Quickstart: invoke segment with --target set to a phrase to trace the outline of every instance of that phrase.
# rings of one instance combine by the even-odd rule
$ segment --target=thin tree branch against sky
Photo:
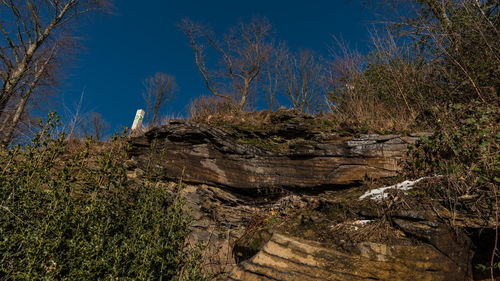
[[[176,78],[179,90],[175,98],[167,104],[162,114],[166,115],[179,114],[184,115],[190,100],[202,94],[209,94],[202,77],[195,64],[193,54],[186,37],[178,27],[179,22],[184,18],[188,17],[199,22],[209,24],[217,34],[224,34],[229,28],[241,21],[248,22],[255,16],[267,17],[273,27],[273,37],[279,41],[285,41],[292,52],[308,49],[326,57],[334,36],[344,39],[351,47],[366,51],[369,44],[368,28],[373,19],[369,11],[362,7],[362,0],[343,1],[317,0],[308,2],[279,0],[273,1],[255,0],[250,2],[222,0],[211,1],[191,0],[177,1],[144,1],[139,4],[134,1],[116,1],[114,13],[103,15],[81,26],[84,49],[77,57],[73,67],[67,71],[67,78],[61,90],[65,104],[79,99],[81,91],[86,88],[85,107],[91,107],[111,124],[111,130],[117,130],[122,126],[128,126],[137,109],[145,107],[142,97],[142,81],[157,72],[168,73]],[[257,109],[267,109],[265,97],[257,101]],[[217,56],[206,57],[211,60]]]

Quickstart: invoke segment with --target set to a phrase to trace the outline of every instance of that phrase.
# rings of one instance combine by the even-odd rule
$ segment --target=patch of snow
[[[363,225],[368,223],[372,221],[373,220],[358,220],[352,223],[358,225]]]
[[[335,225],[331,225],[330,228],[332,228],[344,225],[348,225],[352,226],[353,230],[357,230],[360,228],[357,226],[363,226],[368,223],[372,222],[372,220],[355,220],[357,221],[347,222],[342,223]]]
[[[393,189],[404,190],[404,191],[412,189],[414,185],[424,179],[430,178],[428,177],[423,177],[413,181],[409,180],[404,181],[395,185],[375,189],[367,191],[367,192],[358,198],[361,200],[368,197],[373,200],[378,201],[380,201],[384,199],[388,196],[387,190]]]
[[[353,225],[355,231],[356,231],[360,228],[357,226],[363,226],[368,223],[372,221],[373,220],[358,220],[351,223],[351,225]]]

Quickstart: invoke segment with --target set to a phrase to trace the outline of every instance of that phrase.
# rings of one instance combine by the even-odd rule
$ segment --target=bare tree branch
[[[177,90],[177,85],[174,77],[163,73],[156,73],[155,75],[144,80],[143,84],[145,89],[143,93],[143,97],[146,103],[146,114],[145,118],[146,122],[148,122],[150,126],[158,126],[159,113],[162,107],[172,99],[174,95]]]
[[[237,108],[241,109],[247,104],[248,96],[256,89],[255,81],[257,80],[262,69],[262,63],[267,54],[264,50],[268,44],[271,29],[271,25],[265,19],[255,18],[249,23],[242,23],[241,21],[237,27],[230,29],[229,33],[225,34],[221,44],[216,38],[214,34],[206,27],[186,19],[181,24],[181,28],[188,38],[191,46],[195,54],[195,62],[206,83],[207,87],[215,96],[226,99],[234,103]],[[202,42],[206,42],[213,50],[220,54],[222,63],[221,70],[214,72],[209,72],[207,65],[204,59]],[[226,81],[230,89],[229,93],[223,93],[220,86],[215,82],[219,80]],[[236,93],[238,97],[238,102],[233,97]]]
[[[64,53],[58,51],[69,38],[64,33],[73,18],[89,11],[100,8],[100,1],[88,0],[61,0],[57,1],[45,0],[36,1],[30,0],[19,1],[13,0],[1,0],[0,9],[4,9],[9,18],[6,22],[0,21],[0,62],[4,65],[0,66],[0,72],[2,79],[2,85],[0,89],[0,118],[4,123],[8,120],[13,121],[15,127],[26,107],[27,102],[33,94],[40,92],[38,88],[45,87],[53,75],[49,73],[55,71],[54,66],[49,68],[46,63],[50,64]],[[10,132],[4,133],[0,145],[6,145],[11,136]],[[13,106],[17,109],[12,111]]]
[[[296,110],[302,113],[316,113],[320,108],[320,102],[327,91],[328,85],[326,78],[326,72],[323,65],[320,60],[315,57],[311,51],[301,51],[297,56],[289,55],[285,65],[283,74],[285,93]]]

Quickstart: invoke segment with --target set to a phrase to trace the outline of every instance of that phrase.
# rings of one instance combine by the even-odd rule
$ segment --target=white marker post
[[[141,109],[138,109],[135,116],[131,130],[132,131],[134,131],[138,129],[142,129],[142,123],[144,116],[145,112]]]

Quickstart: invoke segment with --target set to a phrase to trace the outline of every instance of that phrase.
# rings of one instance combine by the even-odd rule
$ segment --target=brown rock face
[[[208,247],[204,253],[205,268],[221,280],[402,280],[471,280],[471,260],[473,255],[471,242],[461,228],[451,229],[434,211],[393,211],[377,214],[378,206],[359,201],[359,195],[351,196],[349,192],[337,191],[333,194],[325,193],[317,195],[287,195],[278,200],[265,203],[214,187],[203,185],[186,185],[183,191],[186,201],[186,208],[194,218],[190,240],[194,243],[201,241]],[[338,219],[339,214],[332,214],[331,209],[336,207],[336,200],[348,203],[351,218]],[[350,233],[346,235],[334,230],[341,226]],[[371,232],[377,232],[381,239],[372,240]],[[358,235],[358,241],[354,241],[348,235]],[[251,223],[256,218],[261,218],[260,224]],[[385,220],[388,228],[382,226]],[[311,236],[307,232],[317,232]]]
[[[412,246],[408,245],[389,245],[365,242],[353,245],[349,251],[337,251],[314,242],[285,236],[276,233],[260,251],[250,259],[241,263],[233,269],[229,276],[228,280],[243,280],[247,281],[258,280],[344,280],[467,280],[458,266],[446,256],[429,245]]]
[[[138,180],[176,182],[180,179],[185,183],[183,193],[186,200],[186,209],[194,218],[189,239],[191,243],[203,242],[206,247],[203,258],[205,269],[214,275],[216,280],[466,280],[472,279],[472,261],[475,241],[469,238],[471,231],[496,225],[491,220],[485,225],[483,221],[445,208],[438,200],[423,202],[404,191],[393,192],[383,200],[359,199],[367,189],[357,184],[366,178],[379,178],[396,176],[401,169],[400,163],[408,147],[423,135],[357,135],[343,134],[311,125],[314,120],[303,116],[285,115],[279,116],[276,126],[247,127],[243,126],[216,127],[187,121],[174,121],[130,140],[130,174]],[[278,196],[268,196],[276,189]]]
[[[299,121],[284,124],[277,130],[258,131],[239,128],[221,129],[187,121],[172,121],[168,124],[150,131],[143,136],[132,139],[130,153],[137,161],[137,166],[143,169],[156,169],[163,179],[176,180],[182,177],[186,182],[228,187],[234,190],[247,191],[259,189],[280,189],[297,190],[333,187],[337,185],[350,185],[367,178],[376,178],[394,176],[400,169],[399,163],[406,151],[408,144],[414,143],[418,137],[403,137],[396,135],[383,136],[379,135],[343,136],[337,133],[321,133],[308,129],[308,125]],[[287,136],[279,146],[270,141],[278,137]]]

